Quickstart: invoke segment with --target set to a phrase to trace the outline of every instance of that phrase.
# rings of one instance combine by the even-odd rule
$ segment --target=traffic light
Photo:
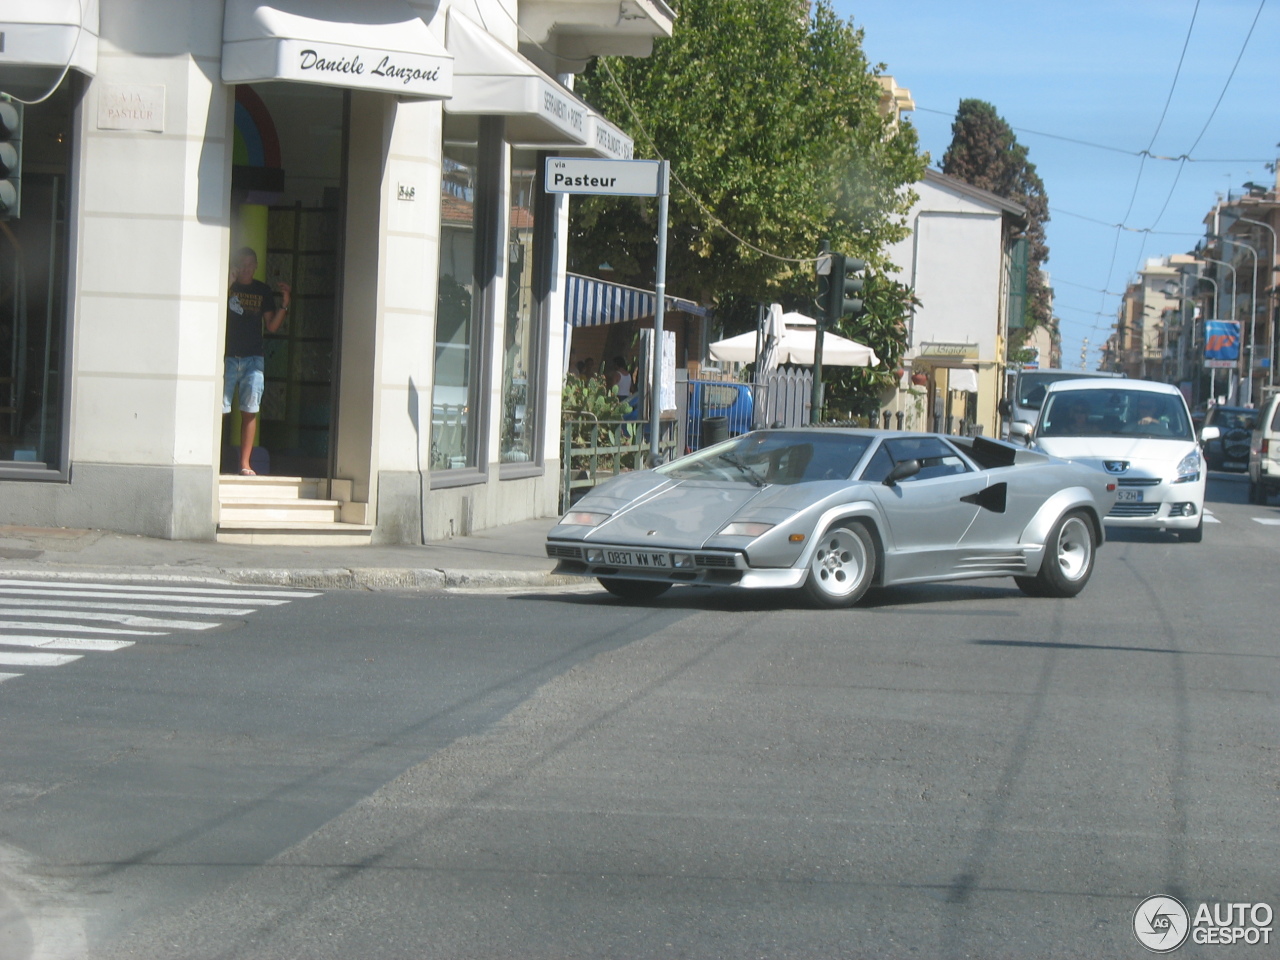
[[[0,219],[16,219],[20,215],[23,104],[0,97]]]
[[[854,275],[866,267],[865,261],[834,252],[830,257],[830,269],[825,292],[825,318],[832,326],[845,316],[860,316],[863,312],[863,301],[857,296],[864,288],[864,278]]]

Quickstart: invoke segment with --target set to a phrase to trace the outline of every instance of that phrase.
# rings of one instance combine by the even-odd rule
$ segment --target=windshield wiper
[[[731,453],[724,453],[717,455],[717,458],[723,460],[736,468],[748,478],[755,486],[760,487],[765,485],[763,480],[748,466]]]

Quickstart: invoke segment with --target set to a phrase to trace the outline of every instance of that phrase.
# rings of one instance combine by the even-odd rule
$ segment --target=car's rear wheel
[[[820,538],[809,565],[809,571],[804,588],[810,599],[820,607],[839,608],[855,605],[867,591],[875,574],[876,554],[872,536],[860,522],[830,527]]]
[[[1034,577],[1016,577],[1015,581],[1021,590],[1030,596],[1045,597],[1073,597],[1081,592],[1091,576],[1096,550],[1096,534],[1090,518],[1083,511],[1071,511],[1063,516],[1053,528],[1046,543],[1046,551],[1039,573]]]
[[[663,594],[670,589],[671,584],[656,581],[632,580],[608,577],[598,577],[598,582],[610,593],[622,599],[634,602],[652,600]]]

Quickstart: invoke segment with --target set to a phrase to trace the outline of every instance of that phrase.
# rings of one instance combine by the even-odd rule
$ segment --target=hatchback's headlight
[[[720,535],[731,536],[743,536],[758,537],[773,528],[774,524],[749,521],[736,521],[728,524],[720,531]]]
[[[1201,456],[1199,450],[1193,450],[1184,457],[1177,466],[1174,483],[1194,482],[1200,478],[1201,464]]]
[[[595,526],[609,518],[609,514],[581,511],[573,511],[565,514],[561,519],[559,523],[570,525]]]

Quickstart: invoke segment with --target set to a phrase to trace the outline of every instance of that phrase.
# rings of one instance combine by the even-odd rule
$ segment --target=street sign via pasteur
[[[546,159],[545,190],[550,193],[655,197],[660,195],[660,173],[661,161],[641,160],[618,160],[551,157]]]

